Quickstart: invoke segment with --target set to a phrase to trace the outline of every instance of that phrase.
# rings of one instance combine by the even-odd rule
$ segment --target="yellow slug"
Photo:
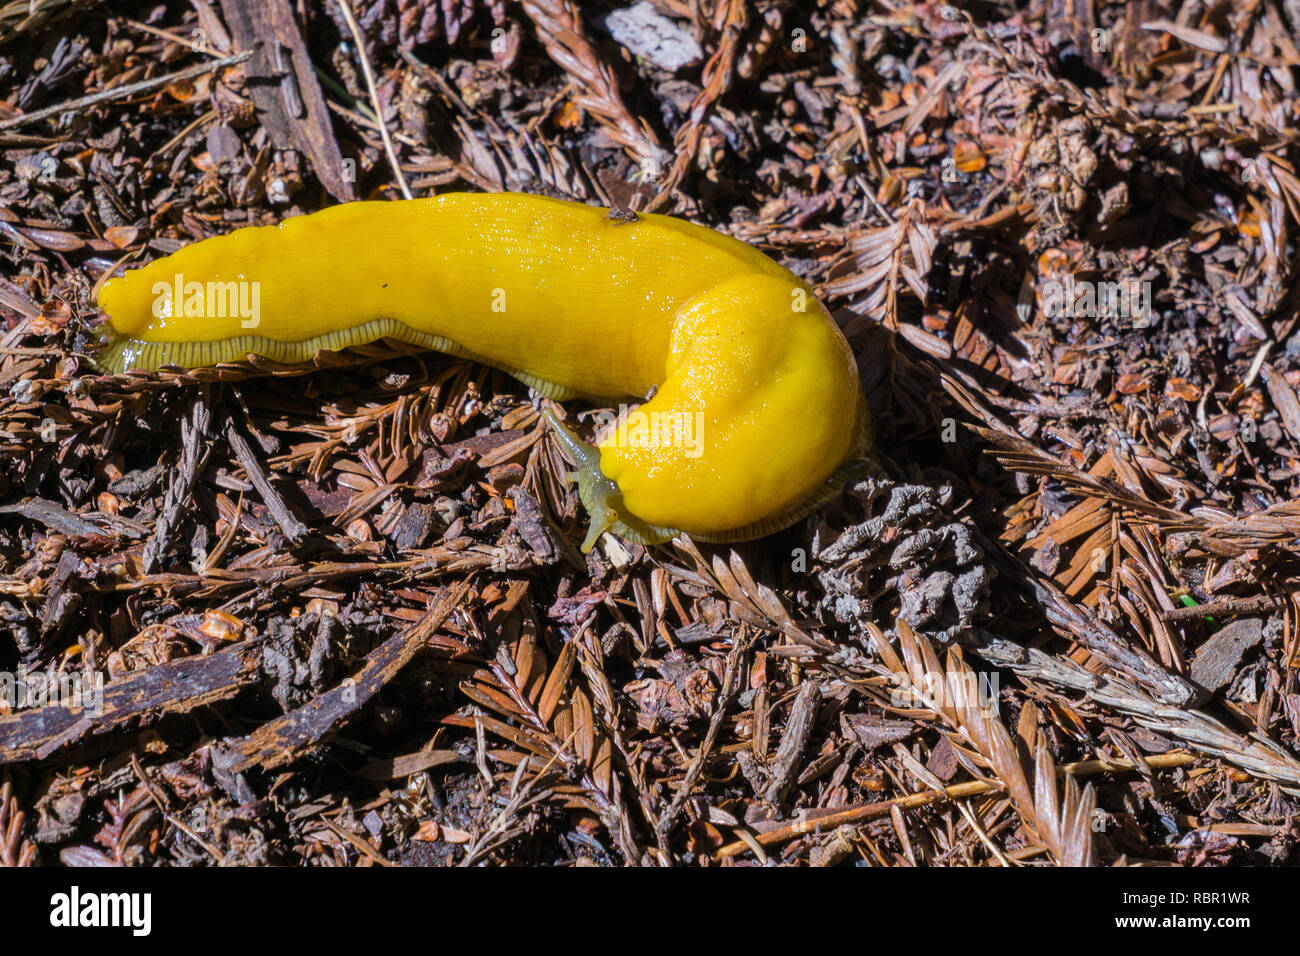
[[[547,414],[578,471],[570,475],[592,520],[584,551],[607,529],[640,543],[660,543],[682,529],[703,540],[737,540],[760,536],[787,526],[836,494],[869,445],[869,428],[854,359],[847,342],[806,283],[741,241],[667,216],[640,214],[632,221],[583,204],[518,194],[450,194],[427,199],[344,204],[268,227],[251,227],[202,241],[103,284],[97,302],[110,319],[97,360],[107,372],[210,365],[257,355],[288,363],[385,337],[476,360],[504,370],[553,399],[652,397],[618,419],[595,448]]]

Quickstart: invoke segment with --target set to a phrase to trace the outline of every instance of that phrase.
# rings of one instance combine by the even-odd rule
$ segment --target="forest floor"
[[[1295,865],[1300,787],[1300,278],[1291,230],[1300,224],[1300,4],[1286,0],[1234,4],[813,2],[704,0],[604,3],[383,0],[191,0],[187,2],[0,1],[0,695],[0,862],[146,865],[781,864],[938,865]],[[523,191],[687,218],[750,242],[812,283],[856,350],[873,417],[878,470],[791,530],[742,545],[579,546],[586,524],[534,395],[506,375],[469,362],[377,346],[290,368],[259,360],[214,368],[103,376],[92,363],[100,279],[200,239],[350,201],[455,191]],[[85,708],[19,697],[48,674],[91,694]]]

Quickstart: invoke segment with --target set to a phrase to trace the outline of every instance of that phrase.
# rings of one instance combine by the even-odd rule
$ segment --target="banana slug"
[[[595,447],[545,412],[577,470],[569,474],[591,519],[584,552],[607,530],[643,544],[663,542],[683,530],[705,541],[744,540],[785,528],[836,495],[871,446],[868,420],[852,350],[808,284],[743,242],[667,216],[644,214],[622,222],[598,207],[522,194],[446,194],[435,198],[346,204],[265,227],[248,227],[194,244],[102,284],[97,304],[108,317],[96,361],[108,373],[241,361],[251,354],[289,363],[385,337],[494,365],[553,399],[652,397],[619,419]]]

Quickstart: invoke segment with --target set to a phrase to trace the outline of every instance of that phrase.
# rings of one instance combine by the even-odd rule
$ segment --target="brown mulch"
[[[1283,0],[1240,3],[902,3],[691,0],[574,4],[559,0],[196,1],[187,4],[17,0],[0,4],[0,860],[5,865],[857,864],[862,865],[1295,864],[1300,780],[1300,394],[1300,285],[1292,229],[1300,226],[1300,5]],[[815,284],[857,350],[879,443],[879,468],[806,523],[756,543],[577,549],[586,524],[534,397],[510,378],[474,364],[376,346],[289,369],[268,362],[110,378],[92,368],[96,282],[117,264],[146,262],[199,239],[360,198],[391,199],[451,190],[526,191],[691,218],[755,244]],[[34,673],[104,682],[102,707],[33,706],[7,690]],[[1053,296],[1107,285],[1140,291],[1144,307],[1068,303]]]

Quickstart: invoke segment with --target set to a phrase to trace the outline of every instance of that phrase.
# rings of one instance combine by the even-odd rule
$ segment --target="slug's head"
[[[581,546],[583,554],[590,551],[602,534],[608,531],[619,535],[635,543],[654,544],[669,540],[677,533],[677,529],[656,527],[639,520],[627,512],[622,495],[616,483],[604,475],[600,468],[600,453],[596,448],[586,443],[549,409],[544,409],[542,413],[553,429],[557,439],[577,469],[566,473],[566,479],[577,484],[580,498],[590,520],[588,533]]]
[[[600,470],[620,490],[620,514],[657,526],[681,528],[700,540],[734,540],[757,537],[788,526],[842,485],[845,465],[867,451],[869,429],[855,361],[850,347],[812,291],[792,275],[764,273],[729,278],[685,303],[675,316],[663,383],[651,399],[623,418],[599,446]]]

